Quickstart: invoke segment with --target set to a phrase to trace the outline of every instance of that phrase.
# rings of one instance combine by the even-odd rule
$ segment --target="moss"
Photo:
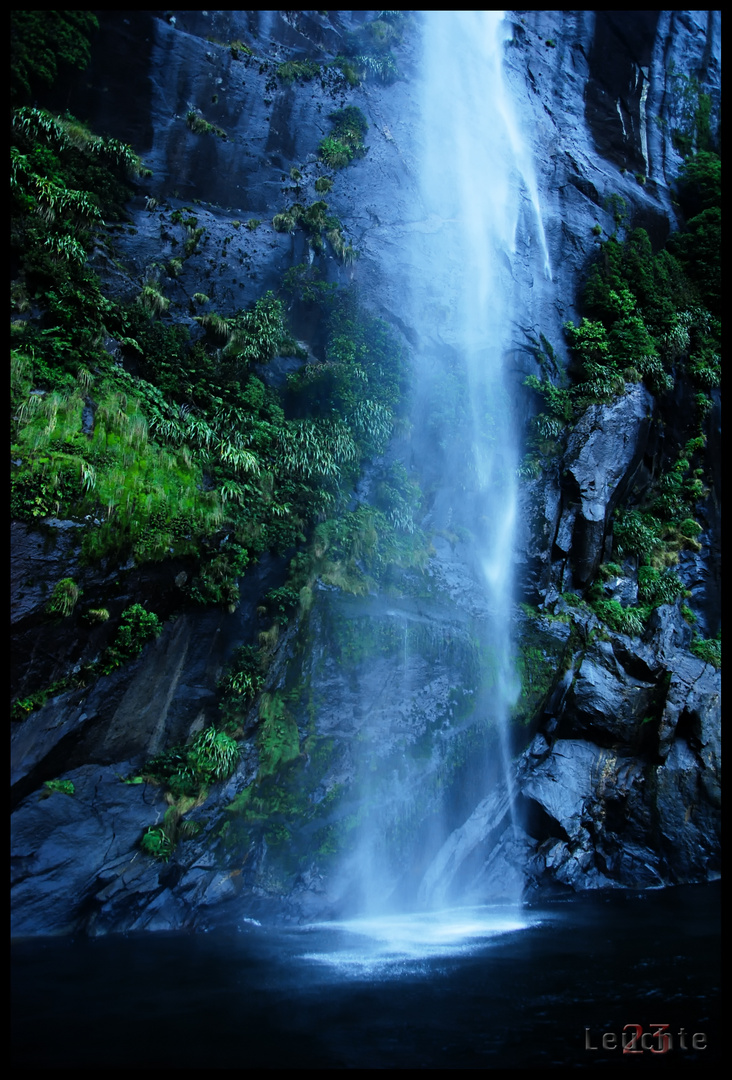
[[[291,60],[283,63],[278,66],[276,70],[277,77],[288,85],[296,80],[305,81],[309,81],[319,76],[321,72],[321,67],[317,62],[310,60],[299,61]]]
[[[222,129],[208,122],[200,113],[195,110],[189,110],[186,116],[186,123],[190,130],[195,134],[213,134],[222,139],[227,139],[227,133]]]
[[[260,764],[259,774],[260,778],[274,774],[280,766],[289,763],[300,755],[300,740],[297,725],[288,710],[282,698],[277,694],[265,694],[260,705],[260,725],[257,738]]]
[[[43,783],[48,792],[57,792],[73,796],[75,793],[75,787],[72,781],[66,780],[50,780]]]

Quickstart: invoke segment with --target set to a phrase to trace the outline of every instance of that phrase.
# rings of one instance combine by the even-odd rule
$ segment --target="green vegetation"
[[[703,639],[696,637],[693,639],[690,647],[692,653],[704,662],[712,664],[716,668],[721,668],[721,635],[713,639]]]
[[[140,842],[140,847],[142,851],[151,856],[165,862],[168,861],[173,850],[173,845],[166,833],[163,827],[148,827]]]
[[[601,258],[594,266],[584,294],[586,314],[579,326],[568,325],[566,329],[573,356],[574,399],[582,404],[607,399],[623,391],[626,382],[643,380],[654,395],[667,392],[684,369],[700,387],[716,385],[719,377],[719,314],[721,301],[721,168],[718,156],[705,151],[686,161],[679,176],[679,195],[688,216],[686,229],[671,236],[666,248],[654,254],[646,231],[636,228],[622,244],[613,236],[603,245]]]
[[[92,34],[98,29],[98,20],[91,11],[31,11],[13,10],[11,14],[10,35],[11,57],[11,100],[14,104],[29,100],[37,90],[50,88],[60,73],[84,69],[89,61]]]
[[[232,734],[240,730],[245,711],[259,692],[263,684],[266,665],[266,653],[260,648],[250,645],[242,645],[235,652],[219,684],[220,700],[220,710],[228,731]]]
[[[55,780],[44,781],[44,785],[48,792],[57,792],[72,796],[75,794],[75,787],[72,781],[55,779]]]
[[[336,256],[347,266],[352,264],[359,255],[343,236],[342,225],[338,218],[328,214],[328,204],[323,201],[317,201],[306,207],[296,202],[288,210],[275,215],[272,221],[275,231],[292,234],[299,227],[306,233],[309,247],[318,254],[324,252],[326,240]]]
[[[73,117],[22,107],[13,113],[11,164],[12,348],[11,363],[12,513],[16,519],[37,523],[59,515],[76,525],[84,563],[114,567],[176,558],[187,568],[174,578],[181,597],[200,603],[238,604],[239,580],[263,552],[289,553],[288,577],[260,599],[261,632],[255,644],[237,648],[219,686],[221,720],[194,738],[155,757],[133,781],[164,785],[169,806],[164,822],[151,825],[140,839],[141,851],[164,862],[195,825],[181,820],[189,808],[204,800],[208,787],[232,775],[240,758],[236,738],[256,715],[259,768],[256,782],[240,794],[236,813],[244,836],[263,834],[269,846],[286,852],[291,818],[326,818],[337,792],[332,791],[315,806],[311,798],[329,763],[330,743],[299,732],[292,693],[263,693],[278,634],[292,620],[306,616],[318,579],[360,593],[376,581],[388,583],[394,568],[423,565],[428,542],[414,525],[422,493],[403,465],[379,465],[369,503],[352,495],[363,464],[383,454],[405,404],[406,366],[399,344],[386,324],[361,310],[357,297],[319,279],[317,266],[293,268],[280,291],[262,295],[242,311],[217,309],[215,283],[202,278],[187,292],[192,267],[184,262],[202,250],[205,231],[189,206],[171,212],[162,193],[145,197],[173,251],[138,272],[136,297],[122,302],[90,267],[116,261],[115,234],[134,231],[125,217],[134,178],[147,173],[131,147],[95,135]],[[97,658],[73,674],[14,703],[13,716],[21,719],[54,693],[81,686],[133,659],[162,631],[159,616],[138,603],[119,613],[112,586],[84,608],[79,588],[70,577],[54,587],[47,609],[93,635]],[[384,13],[369,29],[368,63],[339,56],[331,74],[311,61],[281,65],[276,74],[282,83],[314,77],[343,90],[372,70],[389,79],[388,42],[397,41],[401,13]],[[275,228],[303,230],[314,253],[331,250],[346,267],[358,256],[325,202],[294,206],[275,219]],[[331,114],[332,130],[320,157],[333,168],[364,155],[367,121],[359,109],[347,106]],[[285,299],[317,309],[317,353],[305,353],[291,337]],[[280,391],[265,384],[258,369],[279,354],[308,360]],[[191,107],[185,123],[195,135],[227,135]],[[315,183],[318,197],[330,191],[333,181],[323,175]],[[232,57],[252,53],[240,43],[231,43]],[[289,177],[298,186],[304,177],[294,166]],[[253,218],[244,225],[251,234],[262,222]],[[179,325],[183,313],[193,331]]]
[[[144,778],[163,785],[174,798],[187,797],[198,799],[211,784],[228,778],[236,768],[239,758],[239,750],[236,740],[224,732],[212,727],[202,731],[188,746],[176,746],[150,760],[140,772]]]
[[[321,67],[316,61],[309,60],[297,61],[292,60],[284,62],[277,67],[277,77],[288,85],[292,83],[296,80],[306,82],[321,75]]]
[[[239,61],[244,57],[254,56],[254,52],[252,48],[238,39],[232,42],[223,42],[211,37],[207,37],[208,42],[221,46],[229,50],[232,59]]]
[[[186,123],[190,130],[195,134],[213,134],[224,140],[228,138],[227,133],[222,129],[205,120],[201,113],[196,110],[190,109],[186,116]]]
[[[712,104],[710,96],[702,91],[697,77],[693,75],[687,76],[676,72],[672,65],[668,73],[673,92],[670,96],[672,112],[672,140],[675,147],[685,158],[695,153],[716,149],[712,135]]]
[[[71,614],[81,594],[81,590],[71,578],[63,578],[55,585],[50,599],[46,606],[46,610],[50,614],[66,617]]]
[[[327,194],[332,189],[333,181],[326,177],[319,177],[315,182],[315,191],[319,194]]]
[[[120,621],[120,625],[113,643],[108,649],[102,662],[104,671],[108,672],[138,656],[149,641],[160,635],[162,628],[159,618],[152,612],[148,612],[141,604],[134,604],[123,612]]]
[[[632,634],[642,633],[651,610],[659,604],[676,603],[686,594],[674,568],[682,549],[698,550],[702,526],[697,519],[698,503],[709,495],[704,480],[704,423],[721,376],[721,168],[719,156],[706,149],[686,158],[678,179],[679,202],[687,218],[685,229],[671,235],[665,248],[654,253],[648,233],[636,228],[621,243],[615,234],[603,243],[583,294],[583,317],[580,324],[565,327],[572,358],[563,382],[545,342],[533,344],[543,377],[529,376],[524,383],[541,398],[542,407],[530,422],[526,439],[527,454],[518,473],[523,479],[535,479],[566,446],[566,438],[576,419],[592,404],[611,401],[641,380],[662,405],[681,382],[694,388],[694,409],[687,417],[687,442],[666,448],[662,467],[644,491],[616,509],[613,519],[613,560],[634,560],[638,582],[638,603],[630,608],[607,598],[598,583],[587,594],[594,611],[612,630]],[[625,224],[626,210],[624,199],[614,195],[605,201],[618,227]]]
[[[344,55],[336,58],[335,65],[340,68],[350,85],[355,85],[357,81],[373,77],[384,83],[389,84],[401,77],[392,48],[401,43],[411,13],[400,11],[382,11],[377,13],[377,17],[368,21],[357,31],[346,36]]]
[[[366,151],[364,140],[368,125],[365,117],[361,110],[354,106],[348,106],[330,114],[332,125],[331,133],[320,143],[319,152],[324,163],[331,168],[338,169],[345,167],[355,158],[363,157]]]
[[[354,87],[360,84],[361,78],[357,65],[351,60],[344,56],[337,56],[333,62],[332,67],[340,71],[349,87]]]

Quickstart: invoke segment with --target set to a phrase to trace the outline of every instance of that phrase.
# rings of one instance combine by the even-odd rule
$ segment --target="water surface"
[[[593,894],[537,907],[455,909],[447,913],[273,929],[242,919],[231,933],[124,936],[75,941],[46,939],[13,944],[12,1064],[22,1068],[449,1068],[460,1069],[616,1065],[627,1067],[699,1067],[720,1061],[720,889],[715,885],[632,893]],[[663,1055],[602,1050],[602,1033],[621,1033],[626,1024],[640,1024],[645,1033],[661,1022],[674,1034],[673,1048]],[[693,1050],[692,1034],[704,1033],[708,1048]],[[679,1029],[685,1030],[686,1051],[679,1046]]]

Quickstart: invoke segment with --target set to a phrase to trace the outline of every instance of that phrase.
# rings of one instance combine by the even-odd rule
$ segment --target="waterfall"
[[[483,645],[493,667],[491,692],[481,705],[496,735],[501,770],[491,770],[493,787],[460,827],[452,831],[425,874],[419,896],[423,905],[439,905],[447,899],[453,878],[468,855],[495,829],[512,821],[512,790],[507,730],[510,707],[517,694],[511,645],[512,561],[516,498],[517,439],[505,369],[517,304],[513,265],[518,253],[525,259],[532,240],[538,275],[551,277],[532,164],[522,139],[502,69],[508,33],[501,11],[435,11],[424,13],[419,182],[428,225],[419,236],[412,285],[419,323],[424,329],[423,353],[430,390],[422,396],[420,424],[430,426],[430,410],[441,409],[451,373],[457,371],[464,390],[462,410],[449,417],[440,433],[441,455],[431,524],[436,530],[461,526],[477,590],[483,594],[487,616],[483,621]]]

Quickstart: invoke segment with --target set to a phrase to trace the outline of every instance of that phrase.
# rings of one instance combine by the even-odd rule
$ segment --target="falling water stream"
[[[520,309],[515,260],[533,260],[535,276],[550,278],[549,259],[534,174],[504,78],[503,65],[508,30],[501,11],[433,11],[424,14],[422,67],[418,93],[422,123],[416,137],[423,227],[414,231],[411,281],[412,323],[422,329],[422,359],[433,387],[432,398],[420,401],[415,425],[435,429],[433,414],[453,373],[459,372],[462,414],[438,433],[443,453],[434,455],[432,527],[438,530],[460,529],[475,591],[483,610],[480,645],[492,691],[479,705],[486,715],[478,718],[494,733],[492,753],[501,760],[491,763],[476,805],[457,829],[453,826],[425,872],[416,898],[419,909],[434,912],[474,898],[460,894],[455,877],[479,844],[513,823],[513,789],[508,734],[509,713],[518,693],[511,642],[512,570],[516,500],[517,437],[505,367],[514,341],[516,315]],[[360,857],[370,880],[379,880],[371,843]],[[515,878],[513,897],[501,896],[518,905],[521,883]],[[445,916],[451,928],[457,926],[452,911]],[[510,922],[521,924],[514,909]]]

